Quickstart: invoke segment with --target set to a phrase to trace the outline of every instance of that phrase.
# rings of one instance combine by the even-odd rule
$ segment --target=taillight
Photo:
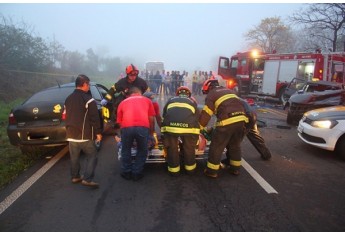
[[[12,112],[11,114],[10,112],[8,122],[10,125],[16,124],[17,123],[15,118]]]
[[[61,119],[62,120],[66,120],[66,110],[65,108],[62,114]]]

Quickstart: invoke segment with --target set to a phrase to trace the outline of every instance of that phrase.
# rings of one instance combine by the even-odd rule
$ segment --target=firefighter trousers
[[[255,148],[260,154],[262,159],[263,159],[267,160],[271,158],[271,153],[267,146],[266,145],[264,140],[262,136],[261,136],[256,124],[255,125],[247,130],[247,135],[246,135],[248,139]]]
[[[225,147],[227,150],[226,157],[230,159],[230,170],[239,170],[241,166],[241,143],[243,140],[245,133],[245,121],[240,121],[242,122],[237,122],[229,125],[223,126],[217,126],[213,131],[209,150],[209,154],[206,168],[209,173],[217,173],[220,167],[220,163]]]
[[[178,173],[180,170],[180,156],[182,156],[183,160],[184,168],[188,171],[193,171],[196,167],[195,152],[196,146],[198,139],[198,135],[194,134],[187,134],[181,135],[165,133],[164,134],[163,142],[165,149],[166,147],[167,155],[168,171],[171,173]],[[180,143],[178,139],[180,137],[182,142]],[[180,146],[180,155],[179,153],[179,144]]]

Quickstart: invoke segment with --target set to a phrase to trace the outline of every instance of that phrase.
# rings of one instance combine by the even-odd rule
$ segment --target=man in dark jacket
[[[84,75],[78,75],[75,82],[76,88],[72,94],[68,96],[65,102],[66,127],[67,139],[69,142],[69,149],[71,161],[71,167],[72,183],[77,183],[81,182],[83,185],[96,188],[100,185],[92,181],[94,176],[94,171],[97,164],[97,151],[95,145],[94,140],[101,141],[102,137],[101,132],[101,123],[96,103],[89,92],[90,86],[90,79]],[[80,172],[80,154],[82,150],[85,154],[86,166],[83,176]]]

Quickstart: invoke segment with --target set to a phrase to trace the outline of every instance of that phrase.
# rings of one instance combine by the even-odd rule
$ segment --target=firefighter
[[[102,105],[105,106],[114,98],[113,109],[113,118],[112,120],[116,121],[117,108],[121,101],[128,97],[129,88],[136,87],[140,89],[142,94],[144,94],[148,88],[146,81],[138,76],[139,72],[138,68],[132,64],[131,64],[126,67],[126,72],[127,76],[118,80],[109,90],[105,97],[101,102]]]
[[[216,120],[215,127],[212,134],[207,165],[204,171],[205,175],[209,177],[216,178],[218,177],[218,171],[220,168],[220,163],[222,154],[225,148],[228,150],[227,154],[230,160],[230,165],[229,170],[231,174],[239,175],[239,170],[241,166],[241,143],[245,134],[245,124],[248,123],[248,119],[245,113],[245,109],[241,101],[233,91],[219,85],[218,80],[212,78],[205,81],[202,88],[203,94],[207,94],[204,107],[200,115],[199,122],[202,128],[206,126],[213,115],[216,115]]]
[[[250,142],[260,154],[262,159],[267,161],[271,159],[271,153],[268,147],[266,146],[264,138],[261,136],[257,126],[257,116],[256,112],[252,109],[246,100],[242,99],[241,100],[245,108],[246,114],[248,118],[249,122],[245,125],[246,129],[245,133],[247,138]],[[229,166],[230,158],[229,160],[230,154],[230,152],[227,156],[227,158],[221,161],[221,168],[226,170]]]
[[[178,176],[180,172],[180,158],[178,149],[179,147],[179,137],[181,141],[179,150],[182,152],[183,156],[184,167],[188,174],[193,173],[196,167],[195,150],[200,132],[200,126],[198,122],[199,113],[196,102],[191,97],[191,92],[186,86],[181,86],[176,91],[176,95],[168,100],[163,109],[163,119],[161,131],[163,138],[163,143],[167,152],[167,156],[168,172],[173,176]]]

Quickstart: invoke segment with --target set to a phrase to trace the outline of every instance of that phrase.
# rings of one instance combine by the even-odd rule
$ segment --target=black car
[[[319,92],[327,90],[337,90],[344,89],[343,85],[339,83],[327,81],[321,81],[323,80],[317,81],[309,81],[304,79],[298,78],[293,78],[289,84],[285,89],[282,98],[283,96],[283,102],[286,106],[290,104],[286,104],[291,96],[297,93],[300,94],[314,92]]]
[[[287,120],[286,120],[288,124],[297,124],[300,119],[302,118],[304,113],[308,111],[320,108],[339,105],[345,105],[345,89],[339,90],[328,90],[320,92],[307,93],[301,94],[295,94],[291,96],[288,102],[288,107]]]
[[[25,101],[20,105],[12,109],[9,116],[9,123],[7,129],[7,133],[11,144],[20,147],[23,153],[27,152],[35,146],[51,146],[67,144],[66,135],[66,130],[63,111],[65,99],[75,90],[75,83],[70,83],[56,86],[39,91]],[[103,85],[92,82],[90,84],[90,92],[95,100],[96,100],[102,123],[101,126],[104,129],[111,113],[111,105],[106,108],[101,106],[101,101],[108,91],[108,89]]]

